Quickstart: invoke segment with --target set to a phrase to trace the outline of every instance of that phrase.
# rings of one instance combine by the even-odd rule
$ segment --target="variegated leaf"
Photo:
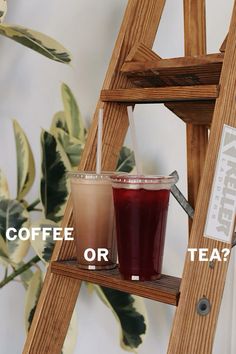
[[[116,170],[118,172],[125,172],[130,173],[133,169],[135,165],[134,153],[130,149],[126,147],[122,147],[119,158]]]
[[[28,331],[32,322],[34,314],[36,308],[42,285],[42,273],[40,269],[37,269],[33,275],[30,281],[26,292],[25,305],[25,327],[26,331]]]
[[[57,136],[57,131],[56,133],[57,128],[59,128],[66,132],[66,133],[70,133],[69,132],[68,126],[66,121],[65,112],[61,111],[59,111],[54,115],[50,129],[50,133],[56,136]]]
[[[62,84],[62,97],[64,105],[64,109],[66,117],[66,119],[70,135],[84,143],[85,141],[85,136],[86,132],[84,127],[84,123],[78,106],[74,96],[72,92],[68,86],[66,84]]]
[[[52,38],[46,35],[36,31],[20,26],[5,24],[0,24],[0,34],[13,40],[41,54],[52,60],[57,61],[63,63],[69,63],[71,60],[70,55],[66,49],[62,45]]]
[[[29,240],[22,241],[18,236],[15,240],[10,240],[6,239],[6,232],[8,228],[15,228],[18,232],[20,228],[29,226],[29,215],[26,209],[23,204],[15,200],[4,199],[0,201],[0,233],[5,240],[7,247],[7,254],[11,262],[17,263],[21,262],[26,255],[28,251],[30,244]]]
[[[0,0],[0,23],[2,23],[3,22],[7,12],[7,0]]]
[[[139,297],[123,292],[116,290],[98,286],[94,284],[94,287],[100,298],[104,303],[107,306],[111,309],[114,315],[118,322],[120,329],[120,343],[122,348],[128,351],[134,352],[137,347],[142,343],[147,330],[147,316],[143,300]]]
[[[41,189],[41,199],[44,209],[44,214],[45,218],[57,222],[59,222],[64,214],[65,208],[69,193],[69,181],[67,177],[67,172],[71,170],[71,166],[67,156],[58,140],[51,134],[43,130],[41,136],[42,158],[42,166]]]
[[[20,278],[23,285],[25,289],[27,289],[31,280],[31,277],[32,279],[34,273],[33,272],[31,269],[27,269],[27,270],[20,274]],[[21,262],[14,266],[15,269],[18,269],[24,266],[26,264],[23,262]]]
[[[8,257],[8,252],[6,243],[3,237],[2,236],[1,234],[0,237],[0,264],[1,264],[6,267],[11,263]]]
[[[55,133],[65,152],[70,162],[72,167],[78,167],[81,157],[84,147],[84,143],[82,143],[77,139],[72,136],[71,136],[64,131],[64,130],[57,128]]]
[[[46,265],[50,260],[54,248],[55,242],[53,239],[52,228],[57,227],[59,226],[54,222],[50,220],[42,219],[42,220],[35,222],[31,225],[31,228],[40,228],[39,235],[35,237],[34,241],[31,237],[30,241],[33,248],[36,253]],[[52,230],[50,231],[48,230],[47,234],[43,239],[43,235],[42,230],[47,228]]]
[[[1,169],[0,172],[0,200],[5,199],[9,199],[10,195],[9,197],[9,192],[7,180],[5,176],[2,171]]]
[[[14,125],[14,131],[16,144],[17,164],[17,199],[19,200],[23,199],[30,189],[34,181],[35,177],[35,165],[33,155],[27,138],[24,132],[18,123],[14,120],[13,127]]]
[[[66,337],[64,343],[62,350],[62,354],[73,354],[75,350],[78,334],[78,327],[77,314],[77,310],[76,307],[73,313]]]

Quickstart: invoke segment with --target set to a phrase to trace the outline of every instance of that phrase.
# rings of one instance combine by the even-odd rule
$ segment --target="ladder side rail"
[[[181,354],[185,353],[192,354],[198,353],[211,354],[212,350],[217,321],[223,294],[227,271],[230,257],[228,256],[226,262],[218,262],[217,260],[211,268],[208,262],[191,262],[189,254],[186,255],[183,277],[181,285],[181,292],[179,304],[176,312],[169,345],[168,354]],[[207,248],[211,254],[212,248],[217,248],[220,253],[223,248],[230,248],[230,244],[204,237],[204,231],[209,204],[211,192],[224,124],[236,128],[236,29],[236,2],[235,2],[226,49],[220,81],[220,92],[219,97],[216,102],[205,165],[200,185],[199,192],[189,244],[189,248]],[[197,312],[196,307],[200,299],[205,297],[209,300],[211,307],[209,314],[205,316],[200,316]]]
[[[59,354],[63,345],[75,304],[77,300],[81,283],[79,280],[53,274],[49,266],[39,301],[25,345],[23,354]],[[123,21],[104,83],[103,88],[114,88],[125,87],[129,85],[127,79],[119,71],[125,59],[135,43],[141,41],[147,46],[152,47],[166,0],[129,0]],[[80,165],[81,170],[91,170],[95,169],[96,141],[98,108],[104,107],[104,130],[103,159],[102,163],[103,169],[109,170],[113,170],[116,165],[120,149],[123,143],[128,126],[128,121],[126,113],[126,106],[112,103],[104,104],[99,100]],[[75,257],[75,248],[74,243],[62,241],[57,241],[52,258],[52,261],[70,259]],[[71,198],[69,198],[64,217],[62,223],[62,227],[69,227],[73,226],[72,219],[72,209]]]
[[[187,136],[187,149],[188,193],[188,199],[191,205],[195,208],[196,204],[199,186],[204,165],[208,142],[208,129],[206,125],[195,125],[187,122],[186,132]],[[206,54],[206,19],[205,0],[184,0],[184,25],[185,55],[188,56],[202,55]],[[189,231],[191,231],[192,220],[189,218]]]

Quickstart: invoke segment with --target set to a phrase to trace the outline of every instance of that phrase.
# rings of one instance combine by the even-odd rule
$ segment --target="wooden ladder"
[[[104,170],[114,170],[128,127],[127,104],[146,103],[152,102],[163,103],[179,117],[186,122],[187,132],[188,184],[189,200],[195,210],[189,243],[189,247],[194,248],[222,249],[230,245],[216,240],[204,237],[204,231],[215,170],[224,124],[236,128],[236,4],[234,9],[226,46],[222,53],[206,55],[205,0],[184,0],[185,44],[185,57],[172,59],[162,59],[151,50],[166,0],[129,0],[122,24],[101,93],[80,166],[80,170],[95,170],[95,164],[98,108],[104,107],[104,137],[102,166]],[[76,267],[74,242],[57,241],[28,337],[24,349],[24,353],[39,354],[60,354],[82,281],[87,281],[104,286],[128,292],[165,303],[177,306],[168,350],[168,354],[212,354],[214,335],[226,277],[228,262],[216,262],[212,265],[207,262],[191,262],[188,252],[186,256],[185,265],[182,279],[166,275],[156,282],[134,282],[122,280],[117,270],[105,271],[88,271],[80,270]],[[202,297],[210,302],[210,312],[202,317],[195,308]],[[72,226],[72,205],[70,197],[61,227]],[[211,132],[208,146],[208,130],[210,126]]]

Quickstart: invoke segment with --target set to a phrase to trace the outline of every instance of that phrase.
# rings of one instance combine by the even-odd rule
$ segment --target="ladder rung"
[[[191,101],[212,100],[217,98],[219,93],[219,89],[218,85],[198,85],[194,86],[177,86],[169,87],[147,88],[116,89],[114,90],[101,90],[101,100],[104,102],[120,102],[143,103],[158,103],[178,101]]]
[[[190,57],[184,57],[168,59],[157,59],[149,61],[135,61],[125,62],[121,70],[137,87],[152,87],[175,86],[201,85],[212,84],[218,84],[221,72],[224,54],[220,53],[213,54]]]
[[[77,267],[76,261],[65,261],[61,262],[51,262],[51,270],[52,272],[60,275],[65,276],[111,288],[126,292],[168,304],[177,306],[179,297],[179,291],[181,279],[179,278],[166,275],[162,275],[161,279],[159,280],[147,282],[138,282],[132,281],[122,280],[119,273],[118,268],[111,270],[101,271],[94,271],[82,270]]]

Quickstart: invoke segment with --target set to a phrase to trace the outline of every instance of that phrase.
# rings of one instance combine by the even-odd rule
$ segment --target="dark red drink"
[[[165,236],[168,208],[170,188],[173,183],[173,178],[169,177],[120,176],[112,177],[113,183],[113,193],[115,209],[117,234],[119,266],[120,271],[125,280],[149,280],[158,279],[161,273]]]

